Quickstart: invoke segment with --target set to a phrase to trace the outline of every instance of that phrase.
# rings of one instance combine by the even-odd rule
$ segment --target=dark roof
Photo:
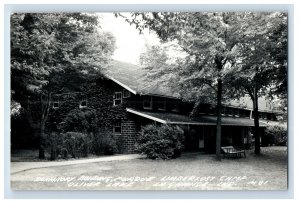
[[[147,71],[141,67],[133,64],[122,62],[116,60],[112,60],[108,66],[105,73],[107,77],[130,91],[135,94],[148,95],[177,98],[180,98],[180,95],[171,88],[163,84],[159,84],[146,81],[146,77]],[[238,100],[232,100],[223,104],[234,107],[238,108],[249,109],[253,109],[252,105],[252,101],[249,96],[245,96]],[[261,96],[258,100],[259,106],[259,111],[272,112],[276,111],[278,106],[278,102],[271,102]]]
[[[127,108],[126,110],[131,113],[162,123],[167,124],[179,124],[200,125],[216,125],[216,121],[217,117],[215,116],[210,116],[206,115],[200,116],[196,118],[191,118],[187,116],[173,113],[161,112],[151,112],[138,110],[131,108]],[[254,126],[254,121],[248,118],[230,117],[222,117],[222,125],[225,126]],[[267,125],[266,123],[262,122],[260,122],[260,127],[266,127]]]
[[[174,92],[168,87],[164,85],[158,84],[154,84],[150,82],[146,81],[146,77],[147,71],[139,66],[128,63],[113,60],[109,65],[105,73],[106,76],[119,84],[130,91],[135,94],[148,95],[152,95],[178,98],[179,94],[175,92]]]

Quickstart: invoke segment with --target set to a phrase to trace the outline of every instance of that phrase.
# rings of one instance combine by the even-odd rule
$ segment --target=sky
[[[138,65],[139,61],[139,57],[141,53],[145,50],[145,43],[152,44],[159,44],[159,40],[155,33],[147,31],[146,30],[143,34],[139,34],[139,31],[132,24],[132,26],[128,23],[121,17],[116,18],[112,13],[97,13],[102,18],[101,23],[102,30],[111,32],[116,38],[116,45],[117,47],[113,56],[113,58],[117,60],[134,64]]]

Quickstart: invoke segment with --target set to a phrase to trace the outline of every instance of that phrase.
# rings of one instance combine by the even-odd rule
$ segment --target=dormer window
[[[128,98],[132,95],[131,94],[128,90],[124,89],[123,92],[123,98]]]
[[[122,92],[116,92],[115,91],[114,96],[113,102],[114,106],[118,105],[122,103]]]
[[[173,112],[179,112],[179,105],[176,101],[176,103],[172,103],[171,110]]]
[[[152,109],[152,96],[146,96],[146,94],[143,98],[143,108],[146,109]]]
[[[167,110],[166,109],[166,99],[162,99],[157,102],[158,104],[158,110],[163,111]]]

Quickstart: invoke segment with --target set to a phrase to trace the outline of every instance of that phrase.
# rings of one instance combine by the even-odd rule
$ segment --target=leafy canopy
[[[102,32],[99,26],[99,18],[95,15],[80,13],[16,13],[11,15],[11,79],[13,99],[21,100],[35,91],[55,91],[62,87],[67,86],[70,81],[68,77],[68,73],[76,73],[78,78],[81,76],[98,74],[110,58],[115,48],[115,39],[111,33]],[[72,80],[76,83],[76,78]]]

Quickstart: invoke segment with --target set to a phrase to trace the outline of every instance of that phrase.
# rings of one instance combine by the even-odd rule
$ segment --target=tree
[[[267,96],[276,94],[282,98],[286,99],[287,87],[287,15],[283,13],[264,14],[254,13],[250,15],[256,23],[252,27],[252,31],[245,36],[246,41],[239,47],[239,51],[236,57],[238,62],[235,66],[234,65],[226,76],[226,79],[236,91],[243,95],[248,94],[253,102],[253,106],[255,129],[255,154],[260,154],[260,133],[259,129],[258,100],[259,96]]]
[[[39,158],[44,158],[43,140],[45,136],[45,124],[47,120],[53,94],[62,91],[68,91],[69,85],[78,86],[82,80],[98,74],[101,69],[104,68],[115,48],[115,40],[111,33],[100,32],[98,25],[98,17],[95,15],[75,13],[17,13],[11,15],[11,79],[12,99],[20,104],[24,109],[29,96],[37,97],[39,94],[41,107],[40,114],[40,138],[41,140],[39,154]],[[70,84],[70,78],[74,80]],[[71,75],[76,77],[70,77]]]
[[[183,66],[190,71],[181,71],[181,74],[185,75],[186,83],[189,79],[189,86],[203,86],[199,82],[216,90],[217,116],[216,147],[216,155],[220,161],[221,131],[221,116],[223,83],[222,79],[225,67],[232,65],[236,62],[234,56],[236,48],[243,39],[244,33],[241,27],[245,22],[245,13],[209,13],[205,12],[203,13],[133,13],[130,18],[126,18],[127,21],[135,24],[140,31],[146,28],[155,31],[162,41],[177,41],[179,45],[188,55]]]
[[[249,47],[248,44],[252,44],[258,50],[257,44],[253,44],[257,39],[257,35],[262,36],[270,31],[270,27],[267,20],[272,20],[276,19],[273,13],[262,13],[242,12],[236,13],[230,12],[206,13],[170,13],[166,12],[162,13],[133,13],[129,16],[118,15],[125,17],[126,21],[135,25],[141,32],[145,29],[149,29],[155,32],[163,42],[176,41],[183,51],[187,53],[187,57],[183,60],[178,60],[179,66],[175,66],[173,73],[177,75],[177,79],[183,91],[188,93],[195,101],[203,99],[203,92],[216,91],[217,122],[216,143],[216,154],[218,159],[220,159],[221,129],[221,116],[222,100],[228,99],[222,93],[231,91],[229,96],[234,97],[240,96],[245,93],[234,89],[230,89],[223,84],[230,85],[227,82],[223,83],[227,75],[233,73],[232,69],[237,66],[242,59],[251,61],[250,57],[243,55],[245,58],[239,56],[244,47]],[[254,125],[258,128],[257,118]]]

